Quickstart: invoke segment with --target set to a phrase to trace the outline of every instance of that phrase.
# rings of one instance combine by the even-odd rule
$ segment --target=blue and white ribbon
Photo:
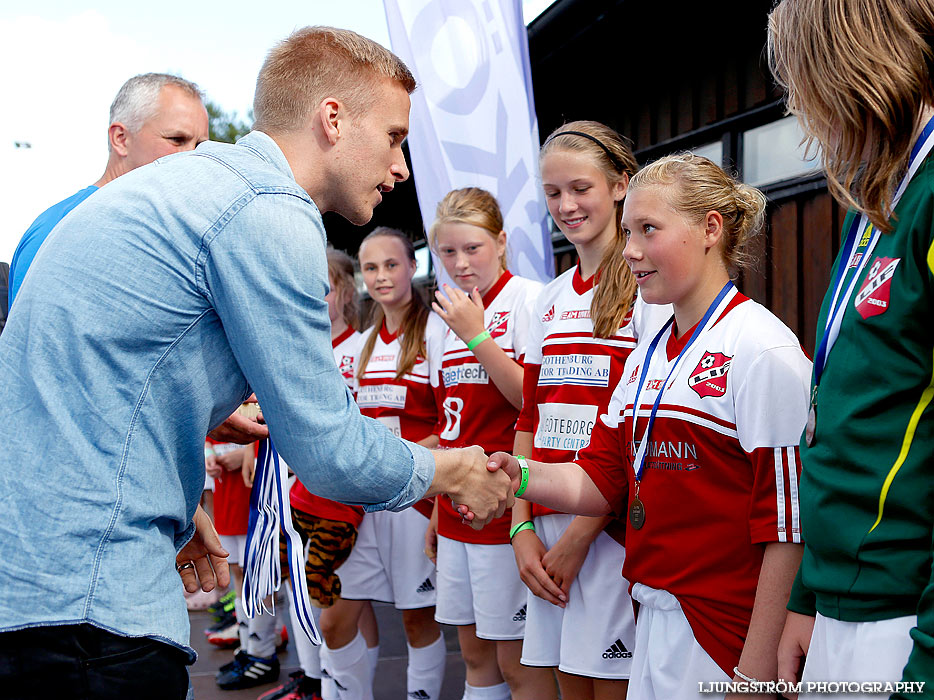
[[[640,408],[639,399],[648,374],[653,357],[662,337],[675,320],[673,315],[669,320],[658,332],[649,346],[637,386],[633,404],[632,435],[632,444],[638,446],[633,463],[633,468],[637,485],[641,480],[645,465],[646,452],[658,409],[664,392],[690,347],[699,339],[711,324],[717,320],[735,296],[729,294],[735,287],[729,279],[709,306],[690,337],[676,357],[664,382],[659,389],[650,413],[646,428],[640,441],[636,439],[638,418]]]
[[[285,533],[291,580],[291,602],[302,630],[313,644],[320,645],[323,641],[316,627],[308,593],[304,567],[304,549],[300,538],[292,525],[291,510],[287,488],[288,475],[285,463],[281,460],[270,438],[260,443],[250,500],[250,514],[244,561],[243,606],[248,618],[265,613],[274,614],[274,594],[281,587],[281,573],[279,551],[280,526]],[[264,602],[268,596],[273,601],[270,610]]]

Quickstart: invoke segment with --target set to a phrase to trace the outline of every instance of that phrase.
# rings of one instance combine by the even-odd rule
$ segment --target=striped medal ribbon
[[[307,589],[304,567],[304,549],[300,538],[292,524],[291,509],[287,487],[288,474],[285,462],[281,460],[270,438],[260,443],[250,500],[250,513],[243,568],[243,604],[246,615],[250,618],[264,613],[275,614],[274,596],[270,608],[263,602],[281,588],[281,575],[279,548],[280,527],[285,532],[291,582],[291,603],[304,633],[314,645],[321,645],[322,638],[315,624]]]

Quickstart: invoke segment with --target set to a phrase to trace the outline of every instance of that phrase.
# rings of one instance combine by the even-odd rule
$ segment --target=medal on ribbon
[[[716,316],[714,312],[721,308],[734,285],[728,280],[708,308],[689,339],[673,363],[666,379],[661,385],[650,413],[645,431],[640,442],[636,438],[639,407],[639,400],[654,355],[662,337],[675,321],[673,315],[656,335],[649,346],[639,379],[633,403],[632,430],[632,444],[638,446],[633,462],[633,469],[635,473],[635,490],[629,510],[629,521],[634,529],[639,530],[644,526],[646,519],[646,507],[640,496],[639,491],[645,465],[647,450],[651,433],[664,390],[670,383],[687,351],[706,330]]]

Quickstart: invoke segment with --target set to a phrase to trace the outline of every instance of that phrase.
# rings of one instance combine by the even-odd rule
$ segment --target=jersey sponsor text
[[[596,406],[559,403],[538,404],[539,422],[534,438],[534,447],[541,449],[556,449],[576,451],[588,445],[598,410]]]
[[[405,408],[407,393],[407,387],[398,385],[386,384],[378,385],[361,385],[358,390],[357,403],[362,408],[386,407],[391,408]]]
[[[548,355],[543,357],[538,382],[539,386],[556,385],[574,385],[607,387],[609,383],[610,367],[610,357],[605,355],[568,354],[564,355]]]

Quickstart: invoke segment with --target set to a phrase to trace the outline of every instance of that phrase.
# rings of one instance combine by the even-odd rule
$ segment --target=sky
[[[389,47],[383,0],[276,0],[260,4],[240,0],[218,3],[166,0],[133,4],[122,0],[34,0],[30,3],[9,3],[0,6],[0,58],[6,86],[0,113],[0,261],[9,262],[21,235],[40,212],[98,179],[104,170],[109,106],[125,79],[143,72],[171,72],[198,83],[211,101],[244,119],[251,104],[255,79],[267,51],[294,29],[314,23],[351,29]],[[551,4],[552,0],[522,0],[527,23]]]

